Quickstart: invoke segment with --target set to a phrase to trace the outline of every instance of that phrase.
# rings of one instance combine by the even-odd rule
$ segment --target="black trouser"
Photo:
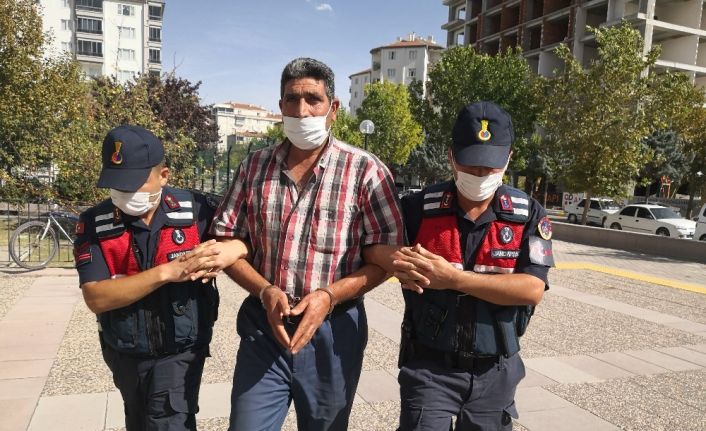
[[[195,415],[198,410],[198,395],[205,358],[208,352],[207,347],[159,358],[140,358],[119,353],[105,345],[103,349],[104,360],[112,372],[115,385],[120,390],[124,402],[126,431],[168,431],[196,430],[196,422]]]

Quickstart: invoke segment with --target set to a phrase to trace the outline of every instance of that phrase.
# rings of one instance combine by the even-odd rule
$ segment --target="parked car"
[[[692,238],[695,232],[696,222],[683,218],[673,210],[664,206],[648,204],[633,204],[625,207],[617,213],[608,216],[606,220],[606,225],[613,229],[655,234],[665,236],[669,236],[679,238]]]
[[[620,208],[618,204],[611,199],[603,198],[591,198],[587,216],[587,223],[597,224],[605,228],[605,220],[608,215],[616,213]],[[577,223],[582,219],[586,198],[575,204],[567,205],[565,210],[568,215],[566,220],[570,223]]]
[[[704,204],[700,210],[696,219],[696,230],[695,228],[694,238],[702,241],[706,241],[706,204]]]

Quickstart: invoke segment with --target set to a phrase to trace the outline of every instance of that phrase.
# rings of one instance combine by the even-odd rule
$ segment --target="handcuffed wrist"
[[[264,307],[264,295],[267,290],[271,288],[277,288],[277,286],[271,284],[262,288],[259,293],[259,297],[260,301],[263,305]]]
[[[327,315],[331,314],[337,302],[336,297],[332,290],[328,287],[322,287],[317,290],[323,291],[329,295],[330,302],[330,306]]]

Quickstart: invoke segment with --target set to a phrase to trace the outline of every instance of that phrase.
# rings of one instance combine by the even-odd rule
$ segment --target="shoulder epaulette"
[[[118,208],[113,205],[112,201],[109,199],[100,203],[93,208],[91,212],[93,215],[93,222],[96,235],[101,238],[116,236],[122,234],[126,228],[123,221],[123,214]]]
[[[167,217],[167,224],[171,226],[187,226],[192,225],[195,219],[194,208],[194,197],[192,192],[184,189],[168,188],[165,187],[163,191],[162,200],[165,206],[165,213]]]
[[[427,187],[421,192],[423,195],[423,211],[425,216],[445,215],[455,213],[455,208],[456,194],[451,182],[448,181]]]
[[[504,185],[499,188],[493,203],[493,209],[499,219],[512,222],[521,223],[526,223],[529,219],[529,196],[523,191]]]

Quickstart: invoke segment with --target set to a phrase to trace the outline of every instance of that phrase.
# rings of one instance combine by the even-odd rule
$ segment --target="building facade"
[[[388,81],[394,83],[407,85],[416,80],[426,82],[430,66],[440,57],[443,47],[435,43],[433,37],[422,38],[412,33],[403,38],[399,38],[391,44],[375,48],[370,51],[371,57],[371,68],[359,73],[351,75],[349,110],[354,116],[360,107],[364,98],[364,86],[368,83]]]
[[[594,36],[586,32],[586,26],[596,27],[616,24],[625,19],[641,32],[645,42],[645,52],[649,51],[654,45],[661,45],[662,52],[654,67],[656,71],[667,69],[688,73],[697,86],[706,86],[706,13],[703,0],[594,0],[590,1],[574,0],[442,0],[449,10],[448,21],[442,27],[447,33],[447,46],[471,45],[483,52],[494,54],[511,47],[520,46],[533,69],[541,75],[550,75],[554,70],[563,66],[553,51],[562,41],[570,46],[576,58],[586,66],[597,56],[597,46]]]
[[[120,82],[125,82],[138,74],[161,73],[162,22],[164,7],[164,0],[126,0],[122,1],[104,0],[40,0],[43,17],[43,30],[50,33],[53,38],[49,51],[50,56],[69,52],[79,62],[84,73],[92,77],[104,75],[117,77]]]
[[[219,134],[218,151],[222,152],[227,150],[228,146],[235,143],[240,144],[247,143],[254,139],[263,137],[267,130],[283,121],[281,116],[256,105],[232,102],[217,104],[213,106],[213,115],[217,123]]]

